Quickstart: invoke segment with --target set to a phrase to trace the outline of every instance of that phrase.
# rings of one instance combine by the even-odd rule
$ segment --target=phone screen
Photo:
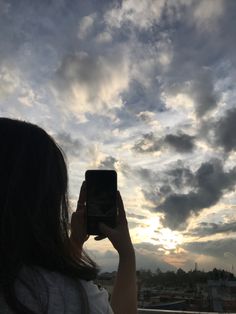
[[[88,225],[89,229],[96,229],[95,225],[99,222],[104,222],[109,225],[114,226],[115,221],[117,212],[116,200],[117,188],[117,173],[113,170],[88,170],[85,175],[86,181],[86,190],[87,198],[86,202],[87,214]],[[96,233],[98,231],[92,230]]]

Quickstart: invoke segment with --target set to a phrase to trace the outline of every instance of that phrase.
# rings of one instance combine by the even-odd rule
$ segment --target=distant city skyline
[[[33,1],[0,0],[0,115],[25,120],[39,125],[55,138],[67,156],[71,209],[74,210],[86,169],[116,169],[118,176],[118,186],[124,201],[131,235],[136,252],[137,267],[166,270],[182,268],[188,272],[197,263],[200,269],[223,268],[229,272],[235,262],[236,242],[236,108],[235,104],[236,50],[235,34],[236,24],[236,2],[232,0],[170,0],[82,1],[52,0]],[[85,246],[90,254],[105,271],[116,269],[118,257],[108,240],[96,242],[91,236]]]

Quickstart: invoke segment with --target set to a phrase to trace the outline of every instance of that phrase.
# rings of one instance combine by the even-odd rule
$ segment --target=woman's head
[[[1,249],[8,243],[8,247],[3,249],[13,249],[21,250],[24,259],[33,258],[34,250],[37,248],[31,246],[36,244],[43,245],[45,249],[50,249],[51,253],[54,245],[56,245],[61,232],[61,223],[67,222],[68,218],[67,203],[67,171],[64,159],[61,150],[50,136],[42,129],[35,125],[21,121],[13,120],[5,118],[0,118],[0,182],[1,186],[0,191],[0,233]],[[46,247],[44,241],[51,241]],[[19,242],[20,246],[16,248],[16,242]],[[19,257],[19,252],[15,257]]]
[[[96,277],[97,269],[95,264],[85,253],[81,258],[75,257],[68,245],[68,212],[69,208],[67,194],[67,170],[62,151],[52,138],[41,128],[30,123],[6,118],[0,118],[0,277],[0,281],[3,286],[10,287],[13,283],[22,265],[38,265],[56,271],[86,279],[90,279]]]

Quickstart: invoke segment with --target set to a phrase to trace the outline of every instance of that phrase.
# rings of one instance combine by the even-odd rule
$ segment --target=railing
[[[138,311],[139,314],[155,314],[153,313],[160,314],[217,314],[217,312],[204,312],[190,311],[186,311],[170,310],[152,309],[145,309],[139,308]],[[236,314],[236,313],[229,313],[232,314]],[[220,313],[223,314],[223,312]],[[224,313],[226,313],[225,311]]]

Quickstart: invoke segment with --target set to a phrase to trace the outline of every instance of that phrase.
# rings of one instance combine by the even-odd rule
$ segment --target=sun
[[[156,233],[156,238],[157,240],[162,246],[165,250],[175,250],[179,244],[180,245],[183,241],[183,235],[177,231],[172,231],[171,229],[167,228],[161,228],[163,229],[159,229]]]

